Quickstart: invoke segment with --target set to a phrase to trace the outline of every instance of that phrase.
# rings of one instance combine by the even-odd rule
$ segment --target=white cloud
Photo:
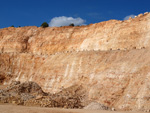
[[[79,17],[77,18],[70,17],[62,16],[60,17],[56,17],[52,18],[49,24],[49,26],[54,27],[54,26],[57,27],[63,26],[67,26],[72,23],[75,25],[83,25],[85,22],[86,21]]]
[[[127,16],[123,19],[126,20],[128,20],[131,16],[131,18],[135,18],[136,15],[132,14]]]

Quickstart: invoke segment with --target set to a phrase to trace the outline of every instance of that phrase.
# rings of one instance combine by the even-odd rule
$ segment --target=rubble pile
[[[33,82],[26,82],[21,84],[19,81],[13,81],[6,89],[2,90],[0,90],[0,103],[10,103],[17,104],[21,105],[19,104],[23,105],[25,101],[29,100],[33,98],[35,98],[40,95],[44,95],[43,96],[47,94],[43,92],[41,88],[37,83]]]
[[[13,81],[6,89],[2,90],[0,90],[0,103],[10,103],[19,105],[32,106],[50,107],[54,107],[69,108],[83,108],[87,103],[87,101],[85,101],[87,97],[85,89],[81,86],[79,85],[75,85],[65,89],[61,89],[63,90],[55,94],[48,93],[44,93],[40,86],[37,83],[33,82],[27,82],[21,83],[18,81]]]

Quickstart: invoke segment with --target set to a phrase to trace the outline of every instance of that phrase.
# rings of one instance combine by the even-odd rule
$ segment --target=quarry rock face
[[[35,82],[46,92],[50,92],[54,94],[60,92],[63,88],[67,88],[77,84],[82,86],[87,92],[87,100],[98,102],[109,107],[113,107],[117,110],[149,110],[150,106],[150,43],[150,13],[145,13],[147,14],[137,16],[136,18],[124,21],[112,20],[95,24],[77,27],[56,27],[42,28],[32,27],[12,28],[14,27],[0,29],[0,84],[7,85],[11,83],[14,80],[22,82],[31,81]]]

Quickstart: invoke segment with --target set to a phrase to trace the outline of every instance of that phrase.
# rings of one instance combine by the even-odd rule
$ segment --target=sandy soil
[[[4,105],[0,104],[0,113],[145,113],[143,112],[122,112],[110,111],[106,111],[90,110],[86,110],[72,109],[68,109],[52,108],[48,108],[34,107],[30,107],[20,106],[5,104]]]

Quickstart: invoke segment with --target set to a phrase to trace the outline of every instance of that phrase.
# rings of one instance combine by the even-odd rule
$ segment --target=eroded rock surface
[[[56,94],[65,88],[68,88],[77,84],[84,86],[84,90],[88,91],[86,100],[95,101],[109,107],[113,107],[118,110],[149,110],[150,106],[149,97],[150,99],[150,56],[150,13],[146,13],[143,15],[139,15],[138,17],[124,21],[112,20],[86,26],[76,27],[65,27],[39,28],[35,27],[9,28],[0,29],[0,82],[4,85],[8,85],[14,80],[22,82],[31,81],[38,83],[44,92],[49,92],[52,94]]]

